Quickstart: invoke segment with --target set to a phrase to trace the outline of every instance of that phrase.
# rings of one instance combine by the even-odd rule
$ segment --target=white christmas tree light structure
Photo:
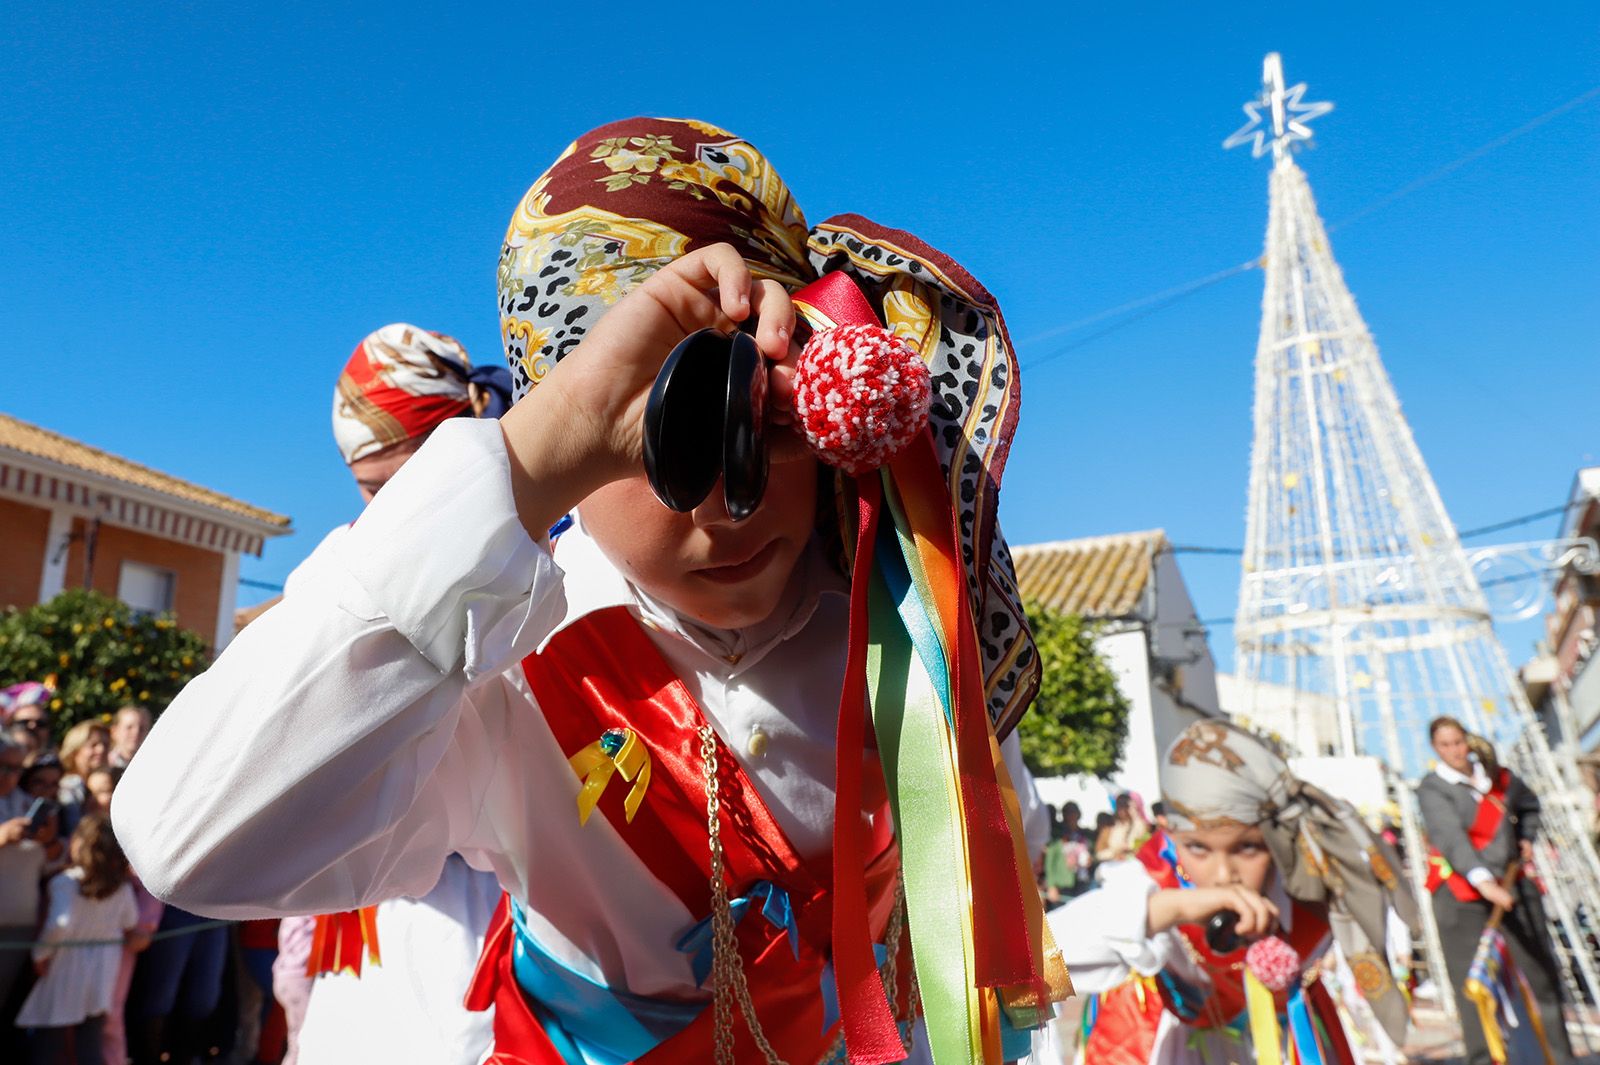
[[[1313,696],[1304,705],[1333,708],[1333,720],[1305,722],[1295,733],[1320,737],[1324,749],[1300,754],[1376,755],[1399,782],[1415,783],[1430,765],[1429,720],[1448,714],[1490,740],[1545,801],[1544,831],[1549,844],[1539,855],[1551,920],[1568,945],[1585,943],[1579,915],[1600,916],[1600,868],[1572,794],[1576,774],[1557,763],[1492,626],[1489,606],[1408,426],[1374,343],[1332,253],[1305,174],[1292,153],[1312,136],[1308,122],[1332,109],[1332,104],[1303,102],[1304,84],[1286,87],[1277,53],[1265,60],[1262,93],[1244,108],[1251,121],[1225,142],[1225,148],[1250,143],[1256,156],[1272,152],[1264,295],[1257,357],[1246,537],[1236,627],[1236,666],[1246,703],[1229,709],[1249,718],[1251,697],[1289,688]],[[1588,950],[1563,950],[1569,992],[1600,987]],[[1423,853],[1409,788],[1399,789],[1409,854]],[[1443,970],[1437,932],[1429,927],[1429,962]],[[1411,861],[1420,892],[1422,863]]]

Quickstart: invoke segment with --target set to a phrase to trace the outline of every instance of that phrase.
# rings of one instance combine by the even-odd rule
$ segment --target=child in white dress
[[[56,1065],[70,1041],[78,1065],[98,1065],[102,1060],[102,1029],[110,1004],[125,940],[139,920],[126,862],[106,816],[88,815],[81,820],[70,841],[70,867],[52,878],[48,886],[48,912],[32,955],[39,979],[21,1008],[15,1024],[29,1030],[29,1061],[43,1065]]]

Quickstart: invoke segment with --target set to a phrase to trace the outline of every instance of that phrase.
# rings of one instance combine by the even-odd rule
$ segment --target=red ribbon
[[[1033,887],[1021,880],[992,758],[980,660],[965,571],[958,549],[954,516],[942,504],[948,494],[930,430],[925,431],[889,463],[915,529],[934,535],[933,545],[947,571],[935,584],[953,593],[938,606],[945,620],[954,619],[952,677],[956,728],[955,745],[968,833],[969,863],[975,898],[984,919],[974,921],[975,975],[980,987],[1039,983],[1039,953],[1030,942],[1023,892]],[[866,297],[849,275],[834,271],[795,294],[795,301],[806,303],[838,325],[881,324]],[[852,617],[851,648],[865,640],[866,628]],[[871,563],[871,545],[856,554],[856,574]]]
[[[913,528],[938,537],[931,543],[945,572],[932,580],[934,587],[948,589],[952,602],[940,602],[940,613],[955,619],[951,672],[957,762],[968,833],[968,860],[975,904],[974,927],[975,977],[979,986],[1038,985],[1042,980],[1039,952],[1030,941],[1023,890],[1034,890],[1032,884],[1022,882],[989,741],[991,734],[982,684],[983,678],[965,571],[957,548],[953,514],[943,504],[946,488],[930,432],[924,432],[890,462]]]
[[[851,590],[849,648],[837,727],[836,802],[834,833],[834,903],[832,917],[832,954],[847,1052],[851,1065],[880,1065],[903,1060],[905,1053],[878,971],[868,923],[865,875],[865,847],[862,820],[862,754],[865,744],[866,685],[866,639],[873,550],[881,504],[881,482],[876,472],[858,481],[858,531]]]

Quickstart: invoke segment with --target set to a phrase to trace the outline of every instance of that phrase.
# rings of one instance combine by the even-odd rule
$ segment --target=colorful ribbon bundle
[[[925,429],[883,467],[855,479],[857,515],[851,598],[851,641],[839,720],[837,809],[861,809],[860,758],[849,755],[864,748],[867,694],[902,853],[907,910],[931,1047],[936,1062],[1000,1062],[1026,1053],[1026,1031],[1049,1019],[1051,1003],[1071,993],[1070,981],[1046,927],[1023,840],[1020,809],[986,706],[971,605],[944,479],[930,433]],[[834,824],[835,898],[832,941],[846,1045],[852,1065],[901,1061],[903,1050],[873,955],[865,905],[863,825],[859,817],[837,816]],[[830,274],[795,295],[796,310],[815,331],[880,323],[860,290],[844,274]]]
[[[376,926],[376,907],[370,906],[356,910],[316,916],[312,947],[307,966],[307,975],[314,977],[327,973],[335,974],[347,971],[359,977],[363,966],[363,958],[372,965],[381,965]]]
[[[1520,1028],[1519,1012],[1524,1011],[1546,1065],[1553,1065],[1554,1059],[1543,1024],[1541,1014],[1530,987],[1511,958],[1504,934],[1496,927],[1490,927],[1482,935],[1464,986],[1465,995],[1474,1002],[1491,1057],[1499,1065],[1511,1061],[1505,1028]]]

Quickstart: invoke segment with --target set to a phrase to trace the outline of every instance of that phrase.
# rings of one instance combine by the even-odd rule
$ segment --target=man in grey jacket
[[[1508,911],[1501,925],[1513,957],[1538,1002],[1547,1036],[1558,1065],[1572,1061],[1572,1052],[1562,1014],[1558,979],[1538,892],[1530,880],[1522,877],[1510,891],[1499,882],[1513,861],[1529,861],[1538,827],[1540,800],[1505,768],[1495,771],[1473,759],[1465,729],[1454,718],[1442,717],[1430,723],[1430,736],[1440,764],[1417,787],[1422,816],[1434,855],[1431,898],[1464,1032],[1468,1065],[1489,1065],[1491,1060],[1475,1006],[1462,990],[1482,931],[1495,905]]]

